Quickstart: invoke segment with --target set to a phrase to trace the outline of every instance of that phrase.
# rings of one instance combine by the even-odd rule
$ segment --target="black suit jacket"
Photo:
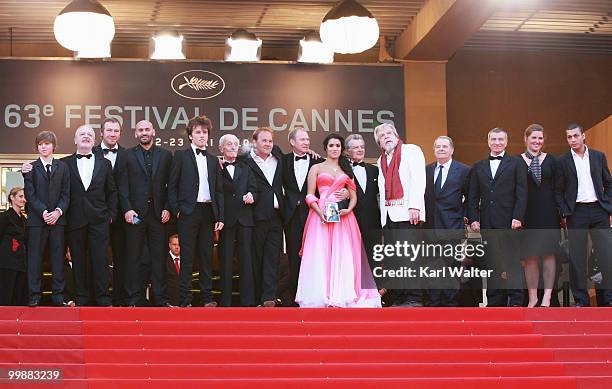
[[[188,149],[175,151],[168,187],[168,198],[171,212],[176,216],[179,213],[187,215],[191,214],[194,210],[196,205],[199,188],[199,176],[196,159],[191,145]],[[214,217],[217,222],[224,222],[224,211],[223,196],[221,192],[221,185],[219,178],[221,171],[219,160],[216,156],[207,153],[206,159],[208,174],[208,182],[210,193]]]
[[[86,191],[78,170],[76,153],[61,159],[69,166],[71,180],[70,185],[70,205],[67,216],[68,220],[67,230],[69,231],[83,227],[89,224],[94,224],[109,223],[117,218],[117,206],[118,202],[117,191],[113,177],[112,166],[110,162],[103,157],[94,155],[94,168],[90,185]]]
[[[354,179],[357,189],[357,203],[354,209],[355,216],[358,222],[361,231],[381,229],[380,220],[381,221],[378,196],[379,191],[378,182],[378,169],[376,166],[369,164],[365,164],[366,178],[366,188],[361,187],[356,177]]]
[[[573,214],[576,202],[578,187],[578,181],[576,168],[571,151],[557,158],[557,165],[559,172],[556,178],[558,183],[555,189],[558,204],[561,208],[561,214],[565,217]],[[596,150],[588,148],[591,175],[597,199],[602,207],[610,214],[612,214],[612,179],[605,154]]]
[[[180,288],[179,275],[176,270],[176,267],[173,260],[171,255],[168,253],[166,257],[166,261],[165,268],[166,266],[165,279],[165,293],[169,303],[173,305],[178,306],[180,302]]]
[[[283,158],[282,153],[278,147],[274,146],[272,154],[278,161],[272,185],[270,185],[263,172],[248,153],[245,159],[246,163],[252,171],[256,181],[257,189],[257,196],[258,202],[253,211],[254,221],[265,220],[271,219],[274,215],[274,195],[276,195],[279,205],[279,211],[284,215],[284,198],[282,184]]]
[[[167,185],[170,173],[172,162],[172,154],[167,150],[156,146],[152,146],[151,150],[153,154],[152,169],[152,193],[150,193],[149,178],[147,174],[146,167],[143,154],[139,145],[125,151],[125,163],[121,168],[119,175],[118,190],[119,188],[119,198],[122,214],[133,209],[141,219],[144,218],[148,209],[148,200],[153,198],[155,216],[161,219],[161,214],[163,210],[169,210],[167,194]]]
[[[291,219],[296,209],[301,206],[306,207],[305,200],[307,192],[307,181],[308,172],[302,188],[300,191],[295,175],[294,166],[295,162],[294,153],[292,152],[282,156],[283,161],[282,182],[285,192],[285,199],[284,220],[287,224]],[[309,161],[308,173],[312,166],[324,161],[322,158],[316,159],[310,158]]]
[[[7,211],[0,213],[0,269],[7,269],[24,272],[26,271],[25,229],[25,225],[26,221],[24,215],[18,215],[11,207]]]
[[[224,223],[225,227],[233,227],[237,222],[243,226],[253,226],[253,208],[257,206],[257,184],[254,174],[244,161],[237,161],[234,170],[234,177],[233,180],[226,168],[223,168],[220,175],[221,191],[224,201],[225,213],[224,217],[225,219]],[[252,193],[255,203],[250,205],[244,204],[243,197],[248,191]]]
[[[477,161],[472,169],[468,194],[468,217],[470,222],[479,221],[482,229],[510,229],[513,219],[523,221],[526,210],[528,189],[527,188],[527,176],[522,159],[510,156],[506,153],[500,163],[494,179],[491,175],[490,164],[488,159]]]
[[[119,182],[120,174],[125,165],[126,161],[126,153],[129,151],[123,147],[119,145],[114,167],[111,163],[113,174],[113,176],[115,183]],[[104,154],[100,145],[94,147],[92,151],[96,156],[104,158]]]
[[[45,226],[46,224],[43,219],[42,215],[45,210],[50,212],[58,208],[62,210],[62,215],[58,220],[56,225],[66,225],[66,216],[70,202],[70,174],[68,166],[62,161],[54,158],[52,162],[50,181],[47,176],[46,170],[39,158],[32,162],[33,169],[24,175],[24,181],[25,193],[27,201],[26,208],[28,216],[27,221],[27,226]]]
[[[450,165],[444,184],[439,193],[435,194],[434,178],[437,162],[427,165],[426,170],[426,188],[425,192],[426,220],[423,227],[428,229],[445,230],[440,232],[452,234],[462,238],[464,234],[464,217],[467,217],[467,204],[470,174],[471,168],[468,166],[457,161],[453,160]]]

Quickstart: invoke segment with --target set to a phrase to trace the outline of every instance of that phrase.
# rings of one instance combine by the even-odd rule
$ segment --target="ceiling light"
[[[332,63],[334,58],[334,52],[322,43],[322,42],[317,31],[312,31],[307,33],[304,38],[300,40],[300,45],[298,53],[298,62],[309,63]]]
[[[240,62],[247,61],[258,61],[261,56],[261,51],[262,41],[253,34],[243,29],[238,29],[226,40],[226,51],[225,60],[228,61]]]
[[[379,38],[379,27],[377,21],[367,9],[354,0],[343,0],[327,13],[322,22],[320,28],[321,39],[325,45],[337,53],[347,54],[360,53],[374,46]]]
[[[113,19],[108,10],[95,0],[74,0],[63,9],[55,19],[54,26],[54,34],[57,41],[64,47],[70,50],[79,52],[90,51],[92,47],[99,48],[109,46],[108,54],[110,57],[110,45],[115,33],[115,29]]]
[[[154,51],[150,59],[164,60],[181,59],[186,59],[183,49],[183,37],[175,31],[163,31],[156,34],[152,39],[154,43]]]

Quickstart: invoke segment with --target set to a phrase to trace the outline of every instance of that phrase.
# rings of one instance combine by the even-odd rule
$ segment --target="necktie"
[[[92,154],[82,155],[83,154],[78,154],[76,155],[77,159],[85,158],[90,159],[92,156]]]
[[[194,149],[196,150],[196,155],[201,154],[202,156],[206,156],[207,154],[207,150],[198,148]]]
[[[49,164],[46,164],[48,165],[45,165],[47,176],[48,179],[50,179],[51,173],[51,166],[53,165]]]
[[[490,160],[500,160],[500,161],[504,158],[500,155],[501,156],[493,156],[491,155],[487,158]]]
[[[531,154],[529,151],[526,151],[525,154],[527,158],[531,160],[531,162],[528,168],[528,170],[532,175],[535,180],[538,187],[541,183],[541,167],[539,159],[540,153],[536,155]]]
[[[442,185],[442,170],[444,166],[443,165],[439,165],[438,174],[435,181],[434,185],[434,189],[435,193],[439,193],[441,191]]]
[[[223,164],[224,167],[226,167],[230,165],[234,166],[236,163],[236,161],[231,162],[227,161],[226,160]]]
[[[106,155],[110,152],[117,154],[115,153],[117,153],[117,149],[113,149],[103,148],[102,150],[104,155]]]
[[[177,274],[180,274],[180,258],[178,257],[174,259],[174,262]]]
[[[301,157],[296,155],[294,161],[303,160],[307,160],[307,156],[306,154],[302,156]]]
[[[365,167],[365,163],[362,161],[360,162],[353,162],[353,167],[360,166]]]

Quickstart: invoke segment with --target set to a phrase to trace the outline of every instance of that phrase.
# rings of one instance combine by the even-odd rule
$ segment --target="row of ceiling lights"
[[[379,29],[377,21],[367,9],[354,0],[342,0],[331,9],[324,18],[320,27],[320,35],[315,31],[308,33],[300,42],[298,62],[325,63],[333,62],[334,53],[351,54],[363,52],[376,44],[379,36]],[[107,9],[96,0],[74,0],[57,15],[54,24],[54,34],[57,41],[64,47],[75,52],[76,58],[107,58],[111,57],[110,46],[115,33],[114,21]],[[243,29],[238,29],[226,41],[226,51],[225,60],[230,61],[258,61],[261,56],[262,41],[253,34]],[[175,31],[163,31],[153,37],[152,59],[185,59],[183,47],[183,37]]]

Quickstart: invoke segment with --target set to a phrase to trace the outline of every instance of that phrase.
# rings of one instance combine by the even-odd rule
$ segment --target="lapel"
[[[72,173],[77,179],[80,184],[83,191],[85,191],[84,185],[80,176],[78,169],[76,154],[77,153],[73,154],[72,154],[68,160],[69,167],[71,171],[71,175]]]
[[[458,166],[454,160],[453,160],[450,165],[447,173],[446,180],[444,181],[444,185],[441,187],[442,191],[444,191],[449,187],[446,184],[450,182],[455,175],[455,173],[458,168]]]
[[[93,168],[92,176],[89,188],[87,189],[91,188],[97,175],[100,171],[102,164],[103,161],[98,157],[94,155],[94,170]],[[100,158],[104,159],[106,158],[102,157]]]
[[[206,158],[208,175],[209,187],[211,198],[214,196],[213,192],[215,191],[215,182],[216,176],[215,178],[216,166],[219,162],[219,161],[217,157],[209,154],[207,152]]]
[[[597,165],[599,161],[595,159],[595,156],[593,152],[589,148],[589,164],[591,177],[594,184],[594,188],[597,188],[597,184],[596,180],[598,167]]]
[[[234,176],[233,180],[236,181],[242,173],[243,171],[243,170],[240,164],[236,163],[235,165],[234,163]],[[229,176],[229,173],[228,174]],[[230,177],[231,179],[231,176]]]
[[[432,185],[431,187],[432,189],[432,193],[435,193],[434,172],[437,165],[437,163],[435,162],[431,164],[426,166],[426,178],[427,186]]]
[[[190,160],[194,169],[195,169],[196,175],[199,175],[195,154],[191,146],[191,144],[188,149],[184,149],[187,154],[188,159]]]
[[[490,163],[487,156],[487,159],[483,160],[482,168],[484,169],[485,173],[489,180],[493,180]],[[498,169],[499,171],[499,166]],[[500,164],[501,166],[501,163]]]
[[[501,160],[495,175],[494,180],[497,180],[508,166],[510,164],[511,158],[506,152],[504,155],[503,159]]]
[[[159,150],[154,144],[151,149],[152,151],[152,176],[155,177],[161,156],[160,148]]]
[[[249,155],[246,160],[247,162],[255,173],[259,175],[261,179],[269,185],[268,181],[263,172],[259,167],[258,165],[250,155]]]
[[[291,182],[291,185],[295,187],[296,190],[299,191],[299,187],[295,173],[295,157],[293,152],[290,152],[288,155],[289,158],[287,158],[288,166],[287,168],[288,170]],[[310,159],[310,162],[312,162],[312,159]]]
[[[365,173],[366,173],[366,177],[365,188],[362,188],[360,183],[355,174],[354,175],[354,181],[358,190],[358,195],[363,195],[364,197],[368,188],[368,183],[370,179],[367,167],[364,167]]]
[[[44,166],[40,159],[36,159],[33,164],[34,168],[34,169],[38,169],[40,174],[43,176],[45,180],[49,180],[47,178],[47,174]]]
[[[55,158],[54,157],[52,161],[51,174],[51,179],[53,179],[53,177],[58,169],[58,164],[59,166],[58,160]],[[46,171],[45,174],[46,176]]]
[[[143,150],[140,146],[135,146],[132,150],[136,157],[136,158],[141,166],[142,169],[145,174],[145,176],[147,175],[147,171],[144,159],[143,152],[144,148]]]

